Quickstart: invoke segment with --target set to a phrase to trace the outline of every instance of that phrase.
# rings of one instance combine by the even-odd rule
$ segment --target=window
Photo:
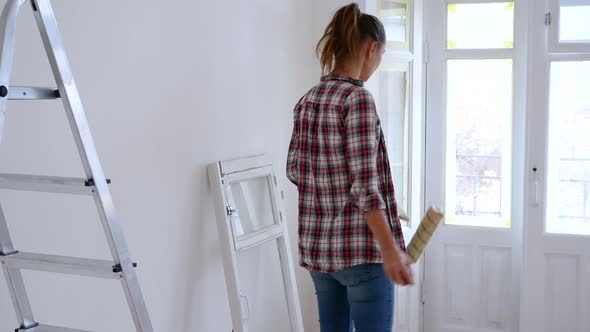
[[[381,69],[378,76],[379,86],[379,103],[378,108],[382,126],[387,144],[389,159],[392,171],[393,181],[395,186],[396,200],[400,208],[404,211],[408,211],[409,207],[409,192],[408,188],[409,172],[409,150],[409,110],[408,106],[409,88],[409,65],[406,63],[405,65],[395,64],[384,65]]]
[[[513,27],[514,13],[513,3],[480,3],[476,4],[448,4],[447,48],[456,52],[448,54],[447,69],[446,118],[446,177],[445,182],[446,224],[511,228],[511,185],[513,90],[513,54],[504,52],[513,48]]]
[[[410,18],[410,11],[409,0],[378,0],[377,7],[377,15],[383,23],[386,31],[388,46],[389,50],[409,50]]]
[[[590,16],[590,0],[550,0],[550,12],[545,23],[549,26],[549,51],[552,52],[590,52],[590,26],[587,21]]]
[[[238,238],[242,239],[254,233],[274,225],[274,219],[270,194],[270,185],[268,177],[260,177],[230,184],[230,189],[228,193],[229,201],[234,203],[237,211],[231,215],[234,229]]]
[[[559,42],[576,43],[590,43],[590,25],[588,21],[590,17],[590,0],[560,0],[559,21]]]
[[[590,141],[588,133],[590,126],[590,96],[587,91],[590,84],[590,61],[556,61],[551,64],[550,75],[549,141],[547,204],[547,231],[553,233],[578,234],[590,235]]]
[[[498,60],[448,60],[447,102],[447,202],[452,205],[447,207],[447,223],[499,226],[510,226],[510,221],[502,217],[509,215],[510,200],[511,130],[512,100],[512,61],[508,59]],[[455,215],[449,214],[453,210]]]
[[[514,17],[514,8],[513,3],[485,3],[481,4],[448,4],[448,30],[447,43],[449,49],[479,49],[502,48],[512,48],[514,43],[513,25]]]
[[[410,209],[410,178],[411,150],[410,129],[412,114],[412,101],[413,97],[411,79],[413,64],[413,53],[411,39],[411,12],[412,2],[408,0],[376,0],[376,7],[377,15],[381,20],[386,28],[387,40],[386,53],[383,58],[382,64],[375,76],[375,85],[373,91],[376,98],[379,115],[385,137],[395,190],[396,200],[400,209],[400,215],[408,216]],[[409,222],[402,220],[403,226],[410,227]]]

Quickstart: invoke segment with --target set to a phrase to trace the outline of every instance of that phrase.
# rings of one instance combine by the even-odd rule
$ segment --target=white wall
[[[286,188],[288,217],[292,222],[291,233],[296,234],[295,188],[286,181],[283,170],[291,127],[293,105],[317,78],[313,71],[313,51],[316,14],[311,0],[195,1],[104,1],[55,1],[56,10],[77,80],[107,177],[113,179],[112,190],[133,257],[139,262],[138,272],[155,331],[231,331],[231,326],[219,246],[205,166],[214,161],[251,153],[270,152],[275,158],[282,188]],[[106,259],[110,256],[91,200],[86,198],[10,192],[0,192],[17,250]],[[32,173],[65,176],[83,176],[66,120],[57,102],[10,103],[4,140],[0,148],[0,172]],[[119,285],[115,282],[29,272],[25,275],[38,321],[96,331],[125,332],[134,330]],[[51,85],[51,77],[29,7],[21,15],[14,85]],[[315,302],[307,273],[299,268],[298,273],[307,331],[316,331]],[[0,277],[0,330],[9,331],[17,326],[4,279]]]

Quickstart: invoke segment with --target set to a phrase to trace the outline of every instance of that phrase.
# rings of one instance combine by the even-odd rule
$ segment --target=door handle
[[[538,171],[537,167],[533,167],[532,172],[533,170],[532,179],[532,192],[533,190],[531,197],[530,205],[534,207],[539,207],[540,205],[540,196],[539,198],[540,192],[539,194],[540,183],[538,175]]]
[[[539,181],[537,180],[535,180],[534,185],[534,199],[533,204],[535,207],[539,207],[540,206],[539,193]]]
[[[241,292],[240,293],[240,297],[243,301],[241,304],[242,318],[243,322],[248,322],[250,319],[250,307],[248,297]],[[245,311],[244,309],[245,306]]]

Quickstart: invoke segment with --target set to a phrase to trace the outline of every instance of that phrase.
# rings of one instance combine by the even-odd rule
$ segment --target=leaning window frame
[[[244,251],[264,244],[270,241],[276,241],[278,247],[285,294],[290,318],[291,332],[303,332],[303,324],[292,256],[286,223],[278,192],[278,185],[270,156],[266,155],[255,156],[219,162],[209,165],[208,170],[211,188],[214,195],[218,232],[223,259],[227,290],[234,332],[249,332],[248,324],[249,316],[249,302],[242,292],[240,275],[238,267],[238,254]],[[273,207],[274,224],[246,236],[240,237],[234,228],[231,218],[233,208],[228,195],[231,189],[230,184],[248,179],[257,179],[265,176],[268,180],[271,200]]]

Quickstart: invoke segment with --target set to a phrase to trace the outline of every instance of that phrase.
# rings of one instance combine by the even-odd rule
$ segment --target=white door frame
[[[546,294],[552,295],[548,287],[556,286],[552,280],[556,277],[552,274],[551,261],[559,263],[560,258],[575,259],[578,272],[573,278],[578,280],[578,285],[570,284],[562,286],[583,294],[590,294],[590,286],[587,281],[590,276],[590,250],[586,249],[590,244],[589,236],[546,233],[546,204],[548,195],[547,172],[549,161],[549,108],[550,86],[550,66],[553,61],[590,61],[590,43],[582,44],[558,43],[559,6],[557,0],[532,1],[528,24],[529,34],[529,67],[527,80],[531,81],[527,93],[528,100],[527,117],[526,191],[525,210],[523,287],[521,306],[521,331],[543,331],[553,323],[553,312],[546,312],[548,303],[557,303],[560,299],[546,300]],[[578,311],[575,324],[580,332],[590,328],[590,317],[584,309],[590,307],[590,298],[582,296],[578,300]],[[551,18],[550,27],[545,25],[542,18],[549,12]]]
[[[523,208],[521,203],[524,199],[524,162],[526,91],[526,73],[527,37],[526,24],[528,13],[529,0],[515,0],[515,22],[524,22],[514,25],[514,50],[447,50],[446,39],[446,3],[478,3],[511,2],[496,0],[460,0],[456,1],[434,0],[425,0],[425,59],[426,65],[425,69],[427,98],[426,106],[425,151],[425,170],[424,209],[430,205],[445,206],[444,172],[445,151],[430,150],[432,145],[445,138],[445,120],[444,111],[446,103],[446,88],[440,86],[446,83],[446,60],[450,58],[457,59],[488,59],[500,57],[513,56],[514,61],[513,74],[512,186],[512,205],[511,212],[512,226],[511,230],[493,229],[484,229],[477,227],[455,226],[465,228],[464,236],[476,236],[483,231],[499,235],[508,232],[509,236],[502,240],[502,245],[510,248],[511,256],[510,266],[511,270],[509,299],[515,308],[519,308],[522,265]],[[426,251],[426,265],[424,269],[424,281],[423,302],[431,301],[436,289],[432,289],[429,280],[433,271],[429,269],[428,258],[438,255],[431,246]],[[519,318],[517,312],[510,312],[508,331],[517,331]],[[425,320],[423,331],[428,332],[426,322]],[[436,232],[443,233],[446,225],[441,225],[443,229]],[[428,317],[424,311],[423,320]],[[458,242],[462,239],[456,238]]]

